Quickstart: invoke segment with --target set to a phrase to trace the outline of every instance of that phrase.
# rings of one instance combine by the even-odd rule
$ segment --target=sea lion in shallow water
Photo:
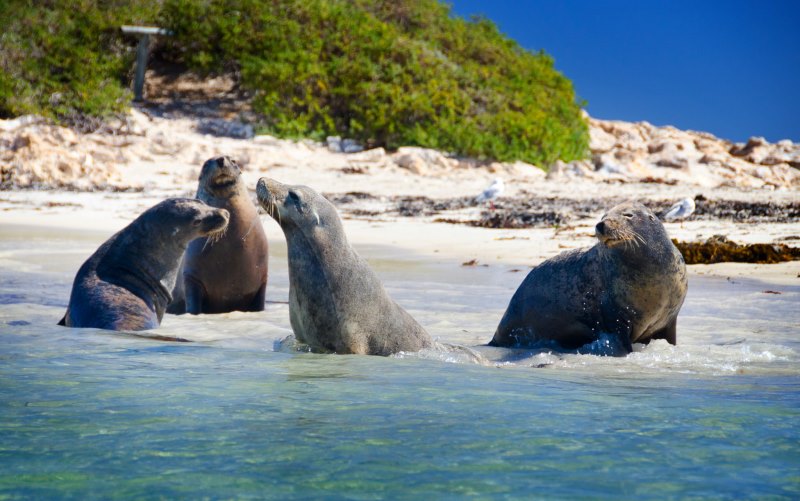
[[[145,330],[158,327],[171,298],[170,293],[174,286],[181,258],[189,242],[198,237],[217,235],[224,231],[229,217],[226,210],[213,208],[198,200],[177,198],[166,200],[148,209],[126,227],[107,240],[80,268],[75,278],[66,314],[58,324],[70,327],[89,327],[113,330]]]
[[[554,342],[566,349],[577,349],[582,352],[612,355],[624,355],[632,351],[632,343],[646,343],[653,339],[665,339],[672,344],[676,344],[676,320],[687,291],[687,276],[683,258],[668,236],[662,224],[650,210],[638,203],[623,203],[610,210],[594,228],[599,242],[591,248],[565,252],[540,264],[531,271],[515,293],[489,345],[508,347],[535,347]]]
[[[347,354],[389,355],[401,351],[415,351],[432,346],[432,340],[426,331],[402,308],[389,297],[380,281],[363,258],[349,245],[336,209],[330,202],[306,186],[288,186],[263,177],[257,184],[257,195],[260,204],[281,226],[287,240],[289,268],[289,308],[291,325],[297,339],[315,350]]]
[[[185,254],[173,294],[173,301],[166,311],[170,313],[222,313],[234,311],[264,311],[268,271],[268,242],[256,207],[248,192],[242,177],[242,172],[237,163],[225,155],[207,160],[201,170],[196,198],[213,207],[225,209],[230,213],[229,223],[224,235],[210,243],[208,238],[199,238],[190,243]]]

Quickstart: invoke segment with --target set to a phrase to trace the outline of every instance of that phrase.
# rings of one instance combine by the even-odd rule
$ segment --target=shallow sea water
[[[0,472],[0,498],[306,498],[398,499],[478,497],[531,498],[799,498],[800,494],[800,287],[691,276],[689,294],[679,320],[678,347],[656,342],[622,358],[512,351],[485,347],[508,301],[526,272],[503,266],[465,268],[453,261],[414,258],[393,248],[358,248],[385,282],[388,291],[442,343],[469,346],[472,350],[439,349],[389,358],[310,354],[280,348],[280,341],[289,335],[285,246],[278,238],[271,239],[269,302],[265,312],[192,317],[167,316],[158,334],[191,339],[191,343],[174,343],[97,330],[58,328],[76,269],[108,234],[74,233],[67,238],[54,231],[0,226]]]

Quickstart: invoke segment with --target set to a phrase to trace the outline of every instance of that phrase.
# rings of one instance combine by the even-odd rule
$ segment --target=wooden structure
[[[161,35],[170,35],[173,33],[168,30],[156,27],[134,26],[123,25],[121,29],[124,34],[137,35],[139,38],[139,43],[137,49],[137,57],[135,70],[134,87],[134,101],[143,101],[143,90],[146,66],[149,52],[149,48],[150,36]]]

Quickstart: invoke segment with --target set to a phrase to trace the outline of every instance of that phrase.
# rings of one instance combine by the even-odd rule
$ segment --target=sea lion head
[[[228,198],[239,192],[239,180],[241,179],[242,171],[240,167],[234,160],[227,156],[219,156],[207,160],[203,165],[199,178],[197,198],[206,199],[206,195],[216,198]]]
[[[212,207],[200,200],[185,198],[170,198],[154,206],[143,213],[141,217],[144,228],[150,235],[148,241],[173,241],[185,246],[190,241],[199,237],[206,237],[215,238],[221,236],[226,230],[230,216],[227,210]]]
[[[595,235],[604,247],[614,249],[636,250],[640,248],[657,246],[665,241],[671,243],[667,237],[665,229],[657,217],[645,206],[636,202],[625,202],[614,207],[604,215],[595,227]]]
[[[298,227],[309,229],[337,226],[341,224],[335,208],[329,201],[307,186],[295,185],[285,185],[268,178],[261,178],[258,182],[256,191],[258,200],[263,209],[278,222],[284,231],[293,227]]]

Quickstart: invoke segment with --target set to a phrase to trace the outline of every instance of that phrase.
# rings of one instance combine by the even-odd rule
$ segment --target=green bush
[[[130,97],[126,83],[134,56],[133,50],[121,37],[120,24],[152,21],[157,14],[152,1],[81,1],[61,0],[39,1],[6,0],[0,4],[0,71],[0,116],[6,117],[29,113],[35,113],[68,122],[84,115],[102,117],[122,110],[129,105]]]
[[[553,68],[553,60],[544,53],[530,53],[500,33],[491,21],[480,19],[470,21],[451,17],[449,7],[437,0],[145,0],[134,2],[68,1],[31,2],[13,0],[0,10],[2,69],[0,76],[0,114],[5,116],[35,112],[62,119],[75,113],[102,116],[122,109],[130,98],[128,90],[134,55],[134,40],[125,40],[118,31],[121,24],[156,23],[173,31],[158,54],[201,73],[237,72],[241,85],[253,95],[252,107],[262,119],[261,129],[280,136],[321,138],[334,134],[357,139],[370,146],[420,145],[480,158],[526,161],[546,166],[558,158],[567,161],[586,156],[589,136],[570,82]]]

